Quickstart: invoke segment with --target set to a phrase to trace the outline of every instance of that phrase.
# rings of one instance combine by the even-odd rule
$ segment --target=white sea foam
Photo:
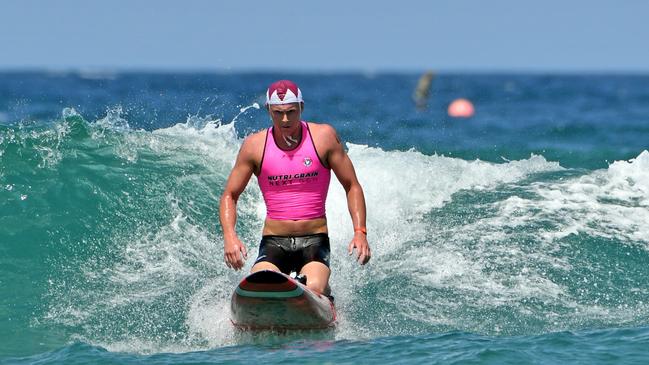
[[[538,182],[521,184],[535,174],[562,170],[558,163],[548,161],[542,156],[496,164],[477,160],[469,161],[437,155],[430,156],[414,151],[385,151],[378,148],[349,144],[349,153],[365,193],[368,209],[367,223],[373,258],[368,266],[360,267],[346,253],[352,230],[344,191],[334,178],[330,189],[327,212],[332,244],[332,283],[339,313],[338,339],[367,338],[397,333],[404,330],[390,327],[406,319],[422,324],[477,331],[498,332],[503,324],[494,320],[476,324],[473,317],[459,313],[467,308],[477,312],[512,306],[523,314],[530,310],[527,301],[578,309],[585,314],[590,307],[580,307],[561,284],[551,281],[544,270],[551,268],[569,273],[572,264],[555,253],[554,240],[572,232],[602,235],[624,233],[635,241],[633,227],[644,218],[646,222],[649,154],[645,152],[632,162],[615,162],[607,170],[560,182]],[[255,257],[264,213],[263,199],[253,179],[239,201],[239,231],[250,252],[243,272],[228,270],[223,262],[222,238],[214,234],[213,228],[195,224],[194,215],[203,214],[189,204],[178,206],[183,197],[169,194],[165,208],[174,218],[155,231],[137,232],[127,240],[115,236],[121,259],[107,267],[93,262],[85,266],[86,273],[92,280],[105,280],[110,284],[89,293],[74,292],[62,296],[71,299],[52,309],[50,317],[81,324],[99,321],[101,317],[183,293],[188,293],[183,308],[174,308],[173,315],[182,314],[186,332],[178,334],[178,340],[157,341],[155,316],[127,322],[135,328],[112,338],[89,330],[83,337],[112,350],[142,352],[198,350],[235,343],[237,339],[229,322],[229,297],[236,283],[250,268]],[[206,175],[227,176],[241,144],[234,123],[224,124],[210,119],[198,124],[189,122],[151,132],[131,131],[122,158],[134,164],[150,153],[171,166],[199,166],[198,172],[168,177],[200,187],[214,204],[213,220],[216,225],[220,186],[207,186],[201,179]],[[510,184],[535,194],[535,198],[516,196],[484,205],[492,215],[447,226],[427,217],[454,200],[456,193],[463,191],[485,194]],[[389,294],[373,293],[379,303],[372,303],[375,321],[365,319],[362,292],[373,285]],[[516,229],[550,215],[555,229],[545,231]],[[385,287],[384,282],[403,277],[403,286]],[[390,304],[401,310],[395,313],[386,309]],[[452,296],[429,294],[452,291]],[[529,238],[531,245],[520,243]]]
[[[452,199],[453,194],[465,189],[488,190],[503,184],[520,181],[535,173],[560,170],[560,166],[537,155],[527,160],[496,164],[480,161],[467,161],[441,156],[429,156],[413,151],[390,151],[350,144],[349,156],[354,161],[357,173],[365,191],[368,208],[368,228],[375,259],[371,265],[362,268],[346,255],[347,244],[351,236],[352,227],[342,187],[333,179],[327,208],[333,248],[333,266],[332,285],[336,294],[339,313],[339,323],[335,338],[366,338],[383,334],[354,320],[354,313],[359,310],[357,291],[385,272],[395,275],[404,274],[427,285],[449,285],[478,295],[486,293],[480,283],[484,264],[480,262],[445,260],[443,255],[438,257],[433,249],[421,251],[409,248],[407,254],[415,260],[393,261],[381,258],[404,249],[407,242],[421,242],[426,240],[430,230],[424,216],[433,209],[442,207]],[[212,346],[230,343],[235,339],[228,321],[229,295],[240,273],[226,271],[228,275],[208,283],[192,297],[186,322],[192,336],[205,340]],[[183,124],[160,131],[155,131],[155,135],[173,136],[175,140],[186,140],[190,155],[200,154],[208,157],[205,162],[230,167],[240,144],[233,125],[208,124],[199,129]],[[518,287],[504,288],[500,278],[495,277],[491,280],[489,293],[494,293],[494,304],[506,296],[514,300],[531,291],[551,296],[557,290],[551,282],[544,286],[533,276],[522,276]],[[262,220],[264,211],[263,201],[254,181],[250,181],[249,198],[240,203],[240,212],[249,217],[245,224],[251,224],[250,219]],[[258,232],[242,238],[248,243],[251,258],[255,257]],[[449,246],[446,251],[449,256],[461,257],[464,253],[456,254],[457,247]],[[455,323],[432,317],[429,312],[424,318],[446,324]],[[431,259],[437,260],[440,271],[430,271]],[[454,273],[459,261],[464,268],[465,275]],[[444,269],[448,275],[446,283],[440,284]],[[249,270],[253,260],[249,259],[244,270]],[[219,255],[215,265],[224,266]]]
[[[531,185],[530,190],[536,194],[536,198],[511,197],[500,204],[500,220],[492,223],[500,226],[513,228],[527,224],[532,221],[546,220],[556,228],[542,233],[542,237],[548,242],[568,236],[581,234],[631,242],[644,242],[649,249],[649,226],[645,223],[649,222],[649,152],[643,151],[638,157],[629,161],[616,161],[604,170],[598,170],[583,176],[559,182],[538,182]]]
[[[552,270],[556,276],[573,277],[574,264],[560,252],[563,244],[561,240],[570,235],[579,235],[609,239],[614,244],[625,242],[647,248],[649,233],[646,223],[649,218],[648,190],[649,153],[645,151],[631,161],[617,161],[604,170],[597,170],[580,177],[566,178],[556,181],[539,181],[520,186],[526,193],[485,205],[492,213],[478,220],[450,227],[429,226],[430,233],[426,238],[418,237],[427,245],[407,245],[408,241],[398,241],[397,246],[402,251],[400,255],[387,255],[385,262],[381,262],[381,271],[369,276],[379,282],[397,274],[412,278],[422,293],[453,292],[453,296],[435,295],[421,298],[387,296],[384,300],[405,310],[404,315],[409,318],[434,324],[442,324],[473,331],[499,332],[503,326],[488,328],[479,323],[471,323],[462,311],[497,311],[499,307],[511,307],[521,316],[539,317],[545,315],[548,319],[547,327],[557,331],[570,324],[612,318],[616,321],[632,321],[648,309],[642,304],[617,308],[600,306],[597,298],[585,300],[569,290],[564,283],[552,281],[547,271]],[[579,290],[601,293],[602,289],[584,277]],[[543,303],[545,314],[530,303]],[[553,311],[557,307],[569,312],[560,314]],[[461,304],[449,298],[463,298]],[[387,229],[400,229],[391,224]],[[576,279],[565,281],[573,285]]]
[[[349,155],[353,162],[359,179],[364,189],[368,213],[368,229],[373,237],[381,238],[383,242],[377,245],[377,253],[383,253],[395,250],[404,242],[414,238],[425,238],[422,217],[434,208],[439,208],[452,199],[452,195],[462,190],[482,190],[491,189],[499,185],[518,181],[536,173],[563,169],[555,162],[548,162],[541,156],[533,155],[527,160],[507,162],[501,165],[478,160],[470,161],[436,155],[428,156],[415,151],[388,151],[359,145],[349,144]],[[345,194],[339,183],[335,182],[331,186],[327,205],[328,219],[333,237],[339,239],[351,237],[352,227],[347,210]]]
[[[51,287],[51,296],[57,298],[44,318],[72,326],[83,325],[86,329],[79,337],[112,350],[146,353],[170,351],[186,351],[225,344],[232,340],[233,329],[229,321],[229,295],[242,273],[228,270],[223,263],[222,239],[214,238],[213,225],[204,226],[196,224],[195,219],[203,214],[190,197],[174,195],[180,192],[169,191],[160,209],[170,214],[173,219],[152,231],[147,225],[140,231],[125,233],[115,230],[116,236],[110,238],[110,256],[119,255],[119,259],[91,260],[80,265],[84,277],[75,283],[54,283]],[[115,156],[129,163],[148,163],[153,160],[175,171],[190,170],[167,177],[176,181],[171,186],[192,186],[201,190],[192,192],[192,196],[201,195],[199,205],[209,198],[214,207],[218,207],[218,186],[209,186],[208,182],[226,178],[241,142],[237,137],[233,124],[222,125],[217,121],[206,121],[202,127],[196,128],[186,123],[153,132],[135,131],[123,127],[128,124],[118,121],[120,113],[116,113],[96,126],[104,126],[107,133],[97,133],[92,138],[117,140],[123,146],[114,150]],[[261,223],[258,219],[259,192],[253,188],[247,190],[240,198],[240,219],[251,227],[252,237],[243,232],[242,239],[248,242],[254,242]],[[165,307],[166,312],[185,321],[189,333],[175,334],[161,331],[162,326],[170,326],[158,322],[160,314],[155,312]],[[137,204],[138,195],[125,190],[126,198]],[[128,174],[120,174],[129,184],[136,183]],[[218,222],[218,212],[213,210],[212,222]],[[169,301],[179,295],[187,295],[176,302]],[[107,267],[102,261],[111,262]],[[252,263],[248,259],[247,270]],[[147,184],[158,183],[150,180]]]
[[[25,148],[24,154],[30,154],[34,153],[37,158],[39,168],[55,168],[65,155],[60,147],[71,131],[71,127],[67,121],[64,120],[54,124],[52,128],[40,129],[26,128],[21,124],[17,130],[11,129],[7,129],[0,137],[0,156],[4,155],[5,149],[8,145],[15,144]],[[71,111],[75,109],[67,108],[62,111],[64,117]],[[0,173],[2,168],[0,165]]]
[[[494,306],[506,301],[514,301],[532,292],[545,296],[558,295],[559,288],[553,283],[544,281],[535,273],[520,277],[517,284],[505,284],[505,276],[485,274],[486,263],[477,255],[463,247],[461,239],[449,241],[434,237],[436,230],[425,217],[433,210],[442,207],[453,199],[453,194],[464,190],[487,191],[503,184],[516,183],[536,173],[562,170],[558,163],[546,161],[542,156],[531,156],[530,159],[497,164],[477,160],[469,161],[436,155],[428,156],[415,151],[390,151],[350,144],[349,153],[366,196],[368,214],[367,223],[373,258],[371,264],[362,269],[346,255],[348,241],[352,235],[352,226],[343,189],[336,181],[332,185],[327,206],[328,221],[332,240],[333,262],[332,285],[337,294],[337,304],[342,313],[340,320],[338,336],[342,338],[360,338],[385,335],[370,326],[349,320],[345,312],[352,314],[363,309],[354,304],[358,301],[358,290],[369,283],[379,283],[390,277],[404,276],[424,287],[420,292],[426,293],[435,288],[444,288],[471,293]],[[447,325],[458,324],[462,319],[436,310],[447,298],[409,298],[394,292],[379,297],[388,304],[393,304],[404,311],[403,315],[417,321]],[[471,243],[479,233],[472,232],[473,237],[466,237]],[[461,226],[452,228],[461,231]]]

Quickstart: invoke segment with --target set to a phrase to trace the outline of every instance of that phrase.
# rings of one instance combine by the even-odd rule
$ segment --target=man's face
[[[301,107],[299,103],[290,103],[292,104],[270,105],[268,109],[273,122],[274,126],[282,131],[282,133],[291,134],[298,128],[301,117]]]

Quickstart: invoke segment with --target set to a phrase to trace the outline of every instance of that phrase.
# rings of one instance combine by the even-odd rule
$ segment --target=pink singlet
[[[273,136],[273,126],[267,132],[258,181],[261,190],[267,207],[267,218],[278,220],[302,220],[320,218],[325,216],[325,205],[331,174],[330,170],[323,165],[316,151],[313,140],[307,123],[302,121],[302,135],[300,143],[295,149],[288,151],[281,150],[277,145]]]

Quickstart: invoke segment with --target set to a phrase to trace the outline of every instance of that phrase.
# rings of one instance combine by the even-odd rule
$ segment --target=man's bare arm
[[[247,251],[245,246],[240,240],[236,232],[237,210],[237,204],[239,197],[247,185],[255,169],[251,143],[249,139],[246,139],[241,147],[234,166],[229,176],[223,193],[220,202],[220,222],[223,230],[224,238],[224,255],[227,266],[238,270],[242,268],[247,257]]]
[[[350,255],[355,247],[357,251],[357,260],[362,264],[367,263],[371,257],[371,253],[366,234],[357,229],[366,227],[366,207],[364,195],[362,188],[357,178],[354,167],[336,134],[335,130],[331,126],[323,125],[323,135],[327,142],[327,161],[346,192],[348,207],[354,228],[354,236],[348,247]]]

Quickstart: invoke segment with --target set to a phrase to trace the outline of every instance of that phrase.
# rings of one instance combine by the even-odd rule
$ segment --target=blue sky
[[[116,0],[102,1],[80,0],[2,0],[0,4],[0,69],[48,68],[52,69],[220,70],[379,71],[415,71],[427,69],[442,71],[484,71],[649,72],[649,1],[633,0],[610,1],[558,0],[534,1],[497,0],[399,1],[298,1]]]

